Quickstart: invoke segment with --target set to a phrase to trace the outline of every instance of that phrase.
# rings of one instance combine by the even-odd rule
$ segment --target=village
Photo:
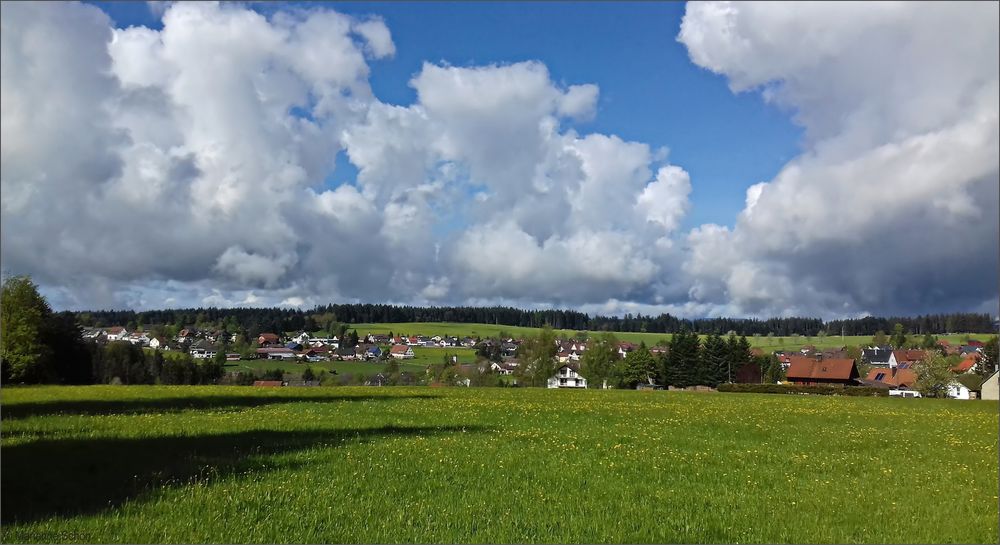
[[[129,331],[123,325],[105,328],[84,328],[84,339],[99,342],[127,342],[147,349],[187,353],[195,360],[217,359],[222,352],[227,362],[255,359],[303,363],[346,361],[372,363],[373,375],[365,384],[382,386],[386,381],[378,369],[388,361],[406,362],[415,358],[414,349],[474,349],[479,354],[492,354],[498,357],[478,357],[476,363],[456,363],[456,385],[471,386],[473,373],[492,373],[502,377],[512,377],[520,364],[518,354],[525,339],[414,335],[407,336],[370,333],[359,338],[353,331],[341,337],[316,335],[303,331],[285,335],[265,331],[251,341],[252,351],[226,351],[240,340],[237,333],[184,328],[173,338],[152,335],[145,331]],[[820,349],[810,344],[795,350],[778,350],[768,354],[761,348],[749,349],[754,359],[772,356],[781,364],[782,378],[774,383],[798,386],[865,387],[885,390],[888,395],[907,398],[918,397],[916,365],[934,352],[960,360],[950,368],[955,378],[947,386],[946,397],[959,400],[998,399],[998,373],[995,369],[985,380],[975,380],[983,355],[985,342],[969,338],[964,344],[954,344],[946,340],[935,341],[936,349],[895,348],[889,344],[861,348],[858,357],[852,359],[849,348]],[[555,339],[554,374],[544,383],[547,388],[608,388],[607,382],[593,385],[581,371],[581,362],[590,342],[584,339]],[[736,384],[765,384],[761,365],[752,360],[732,369],[729,381]],[[640,346],[634,342],[619,341],[615,348],[615,356],[622,361]],[[655,345],[647,349],[652,356],[662,357],[669,353],[669,346]],[[650,378],[637,384],[635,389],[665,389]],[[287,385],[289,381],[255,381],[260,385]],[[711,391],[716,389],[704,386],[688,386],[688,390]],[[667,390],[680,389],[670,385]],[[517,385],[515,378],[508,384]]]

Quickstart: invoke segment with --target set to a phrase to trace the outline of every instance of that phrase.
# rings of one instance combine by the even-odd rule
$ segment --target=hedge
[[[720,384],[717,389],[720,392],[747,393],[801,394],[832,395],[857,396],[879,396],[886,397],[890,395],[888,389],[858,386],[850,386],[844,387],[828,386],[783,385],[773,384]]]

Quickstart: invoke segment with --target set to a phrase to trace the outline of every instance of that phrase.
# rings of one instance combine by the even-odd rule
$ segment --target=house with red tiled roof
[[[966,373],[972,371],[982,356],[980,353],[970,353],[965,355],[962,361],[950,369],[954,372],[960,374]]]
[[[415,357],[415,355],[411,347],[407,345],[403,344],[393,345],[390,350],[390,357],[398,359],[411,359]]]
[[[805,357],[789,356],[790,364],[786,376],[787,380],[799,385],[852,385],[857,384],[860,377],[855,361],[851,359],[827,359],[819,360]]]
[[[883,368],[874,368],[870,370],[864,381],[876,386],[883,386],[895,389],[905,389],[913,386],[916,382],[917,377],[913,369],[906,365],[905,367]]]

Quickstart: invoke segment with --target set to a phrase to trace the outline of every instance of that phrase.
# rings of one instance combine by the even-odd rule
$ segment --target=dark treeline
[[[198,308],[143,311],[91,311],[75,313],[81,325],[103,327],[121,325],[134,327],[152,324],[175,324],[181,326],[215,325],[248,332],[252,335],[266,331],[278,332],[303,330],[312,331],[323,329],[331,321],[354,323],[454,322],[531,327],[551,326],[558,329],[623,332],[675,333],[686,330],[705,334],[734,332],[740,335],[766,335],[787,336],[797,334],[813,336],[823,333],[831,335],[872,335],[879,331],[890,332],[898,322],[913,334],[970,333],[989,333],[995,331],[994,322],[988,314],[961,313],[928,315],[913,317],[869,317],[825,322],[818,318],[797,317],[761,319],[717,318],[683,319],[667,314],[653,316],[627,314],[623,317],[593,316],[580,312],[567,310],[525,310],[507,307],[420,307],[377,304],[333,304],[306,311],[277,308]]]

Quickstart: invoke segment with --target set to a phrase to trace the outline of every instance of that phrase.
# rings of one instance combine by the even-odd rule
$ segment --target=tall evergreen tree
[[[726,343],[718,333],[714,333],[707,337],[701,352],[701,367],[702,371],[698,382],[708,386],[715,387],[724,382],[728,381],[730,354],[730,350]]]
[[[685,330],[676,334],[672,337],[666,364],[667,384],[679,387],[685,387],[694,385],[697,372],[700,345],[698,335],[693,332]]]

